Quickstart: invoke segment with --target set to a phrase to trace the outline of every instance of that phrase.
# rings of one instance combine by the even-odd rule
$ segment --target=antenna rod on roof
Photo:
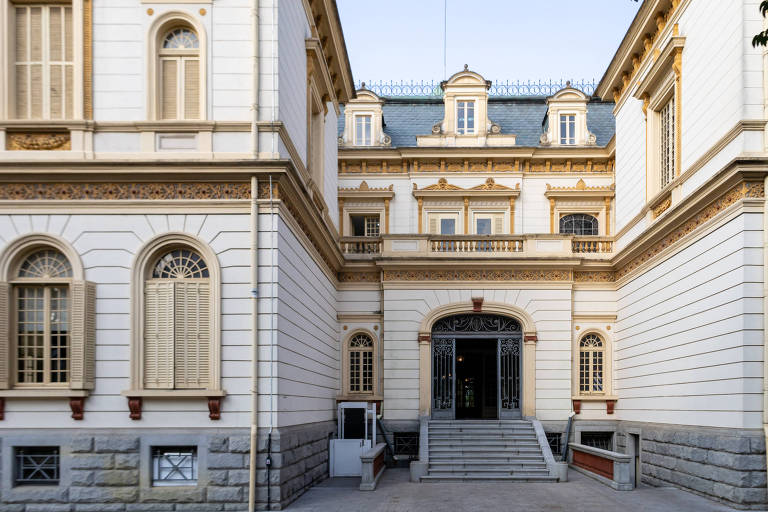
[[[444,80],[447,80],[447,0],[444,0],[444,49],[443,47],[444,53]]]

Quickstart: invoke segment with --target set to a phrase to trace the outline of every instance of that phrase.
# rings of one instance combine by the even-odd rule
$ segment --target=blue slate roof
[[[392,139],[392,147],[416,147],[416,135],[430,135],[433,125],[444,119],[444,105],[442,99],[388,98],[383,106],[384,130]],[[516,146],[531,147],[539,146],[539,139],[542,132],[547,110],[546,97],[524,98],[496,98],[490,97],[488,107],[488,114],[491,121],[500,125],[502,134],[516,134]],[[598,146],[606,146],[615,133],[615,120],[612,113],[615,103],[593,100],[588,103],[587,123],[589,131],[595,134]],[[344,115],[341,115],[338,122],[339,136],[343,134]]]

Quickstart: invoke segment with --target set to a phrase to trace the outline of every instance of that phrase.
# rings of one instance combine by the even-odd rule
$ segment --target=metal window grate
[[[613,450],[613,432],[581,432],[581,444],[600,449],[611,451]]]
[[[674,97],[660,110],[661,128],[661,145],[660,149],[661,155],[661,187],[663,188],[674,179],[675,153],[676,149],[675,144],[675,101]]]
[[[190,485],[196,485],[198,476],[197,451],[197,447],[193,447],[173,446],[175,447],[153,447],[152,452],[153,474],[153,486]]]
[[[16,474],[14,481],[16,485],[58,485],[60,469],[59,447],[15,447]]]
[[[545,433],[553,455],[560,455],[562,452],[562,433],[558,432],[547,432]]]
[[[419,432],[394,432],[394,455],[414,456],[418,456],[419,440]]]

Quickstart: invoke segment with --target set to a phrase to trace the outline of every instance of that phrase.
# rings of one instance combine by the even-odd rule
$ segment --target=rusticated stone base
[[[641,428],[641,464],[642,482],[654,486],[664,486],[673,485],[741,509],[765,509],[768,501],[766,493],[766,467],[765,442],[762,430],[723,429],[673,425],[621,423],[620,430],[633,432],[632,426]],[[619,447],[629,444],[623,439]]]
[[[0,431],[0,511],[29,512],[81,512],[246,511],[248,498],[250,440],[247,429],[187,429],[136,431],[117,429],[111,430],[56,430]],[[328,476],[328,438],[337,429],[334,421],[272,430],[271,437],[267,430],[260,430],[257,470],[257,509],[279,510],[297,498],[308,488]],[[169,445],[197,446],[198,455],[198,485],[192,486],[152,487],[151,482],[151,447]],[[49,446],[60,446],[60,483],[55,486],[13,486],[13,446]],[[271,463],[269,471],[266,464],[269,440],[271,443]]]

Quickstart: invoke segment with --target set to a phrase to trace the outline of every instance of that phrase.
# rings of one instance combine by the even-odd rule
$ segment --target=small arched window
[[[201,119],[201,59],[199,38],[195,31],[187,26],[176,26],[165,32],[162,38],[158,53],[159,92],[158,113],[160,118],[170,120],[187,120]]]
[[[601,337],[596,334],[590,333],[581,338],[579,345],[579,370],[580,394],[597,394],[604,393],[604,377],[605,345]]]
[[[560,218],[559,231],[560,234],[569,234],[587,236],[598,236],[598,221],[596,217],[586,214],[569,214]]]
[[[144,387],[148,389],[207,389],[212,383],[211,359],[213,349],[211,287],[209,268],[203,258],[196,251],[186,248],[177,248],[163,253],[153,261],[145,283],[144,295],[144,338],[143,343]]]
[[[358,333],[350,338],[348,350],[349,354],[349,393],[373,393],[374,387],[374,343],[372,337],[364,333]]]
[[[18,266],[13,287],[15,310],[12,317],[15,321],[15,342],[16,364],[15,378],[17,386],[65,385],[69,382],[71,353],[70,326],[71,297],[70,280],[73,275],[72,267],[66,256],[56,249],[44,248],[35,251],[25,257]]]

